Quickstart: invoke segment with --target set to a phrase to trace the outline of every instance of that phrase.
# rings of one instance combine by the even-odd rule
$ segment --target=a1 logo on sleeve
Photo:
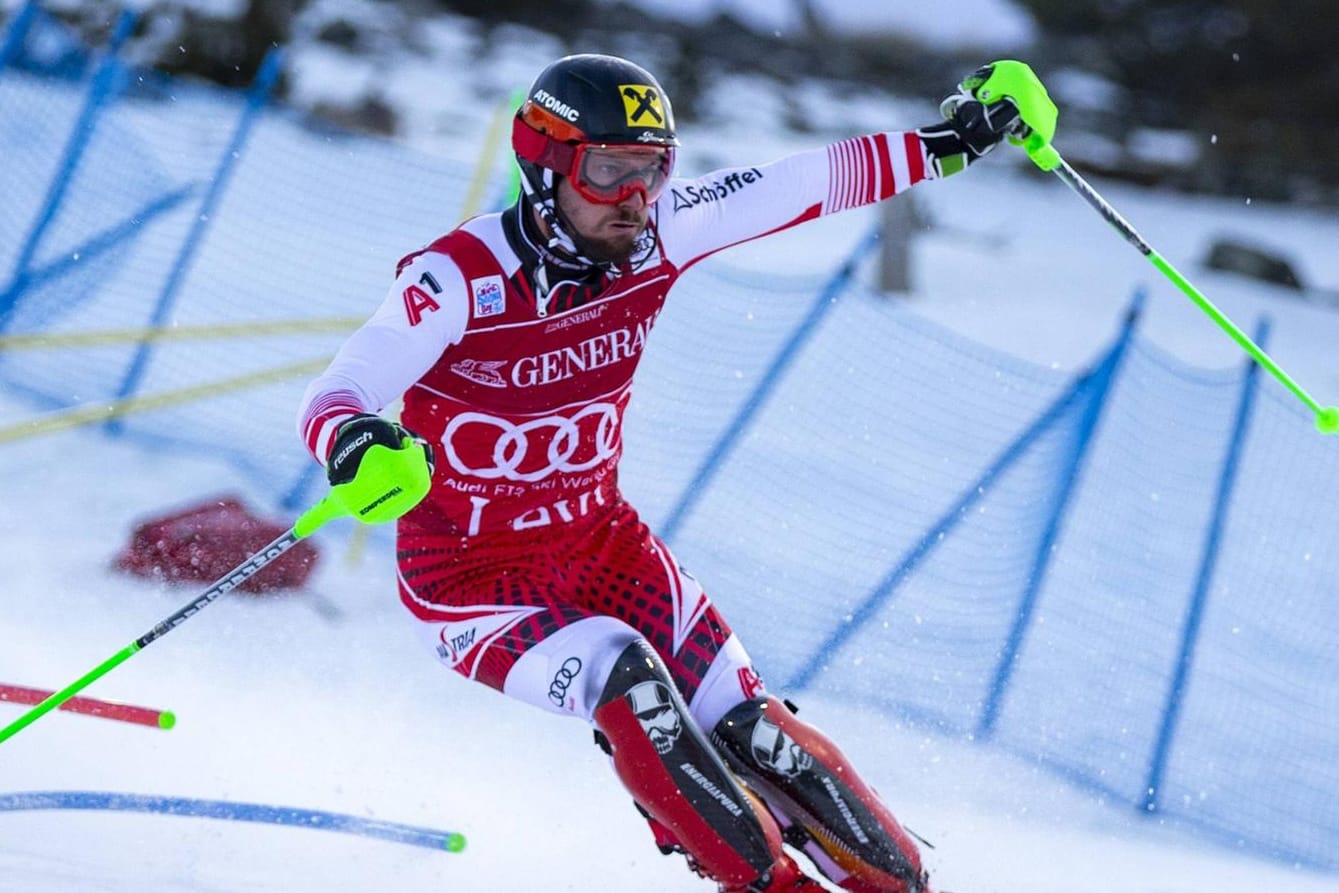
[[[411,285],[403,291],[402,295],[406,314],[410,326],[416,326],[420,323],[425,312],[436,311],[440,309],[439,304],[425,291],[417,285]]]
[[[493,275],[470,280],[470,288],[473,298],[474,317],[478,318],[496,316],[505,312],[505,290],[502,277],[498,275]]]
[[[440,311],[440,306],[432,295],[441,295],[442,289],[430,272],[424,272],[416,284],[409,285],[402,293],[403,302],[407,318],[410,326],[417,326],[422,320],[424,312]],[[431,295],[420,286],[424,286],[431,291]]]

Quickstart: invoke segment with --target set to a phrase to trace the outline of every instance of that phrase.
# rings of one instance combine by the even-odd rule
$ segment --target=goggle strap
[[[529,161],[542,167],[566,174],[571,171],[575,155],[574,147],[556,140],[543,133],[536,131],[518,117],[513,119],[513,147],[517,154]]]

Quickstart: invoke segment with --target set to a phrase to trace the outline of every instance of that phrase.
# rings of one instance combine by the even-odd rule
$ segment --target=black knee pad
[[[615,660],[598,701],[602,705],[622,696],[637,685],[650,681],[660,682],[673,692],[674,686],[661,659],[644,639],[638,638],[628,644]]]
[[[689,714],[664,664],[647,642],[638,639],[627,646],[616,660],[603,689],[597,706],[602,706],[620,698],[626,698],[648,736],[661,754],[668,753],[683,734],[683,725]]]
[[[795,709],[769,696],[759,696],[743,702],[730,710],[717,724],[711,733],[712,741],[737,769],[751,775],[793,777],[812,765],[813,757],[797,742],[782,732],[780,724],[768,719],[768,714],[781,709],[788,709],[793,713]]]

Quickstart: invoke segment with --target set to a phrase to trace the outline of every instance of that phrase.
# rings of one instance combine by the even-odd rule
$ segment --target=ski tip
[[[453,832],[448,834],[445,839],[444,848],[449,852],[458,853],[464,850],[466,846],[466,839],[463,834]]]
[[[163,711],[159,714],[157,723],[159,728],[165,730],[170,730],[176,725],[176,716],[171,710]]]

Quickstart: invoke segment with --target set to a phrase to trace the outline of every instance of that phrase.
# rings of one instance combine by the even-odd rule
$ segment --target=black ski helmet
[[[571,176],[583,150],[593,146],[632,146],[664,148],[664,180],[671,175],[678,142],[671,104],[655,77],[638,65],[618,57],[598,54],[578,54],[555,60],[539,73],[514,118],[512,142],[520,172],[523,198],[549,227],[548,250],[557,251],[583,266],[608,266],[591,260],[580,238],[565,225],[554,196],[559,176]]]
[[[653,75],[639,66],[619,57],[596,54],[569,55],[550,64],[537,76],[516,116],[513,129],[513,147],[525,172],[527,165],[537,165],[563,175],[569,173],[561,147],[585,144],[659,146],[670,148],[679,146],[670,100]]]

